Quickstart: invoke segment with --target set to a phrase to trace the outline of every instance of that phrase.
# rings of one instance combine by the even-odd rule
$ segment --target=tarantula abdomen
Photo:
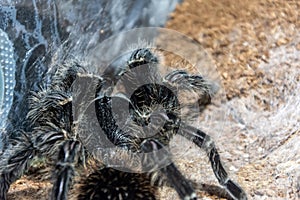
[[[155,200],[156,198],[156,187],[151,184],[151,178],[148,174],[144,173],[132,173],[120,171],[112,168],[105,168],[103,169],[99,169],[93,172],[86,178],[81,182],[80,192],[78,196],[78,200],[84,200],[88,199],[93,200],[100,200],[104,199],[119,200],[123,199],[130,200],[140,199]]]

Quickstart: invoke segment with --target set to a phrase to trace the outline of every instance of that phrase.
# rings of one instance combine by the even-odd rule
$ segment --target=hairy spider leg
[[[165,175],[166,175],[168,181],[171,185],[177,192],[181,199],[188,200],[195,200],[197,199],[196,194],[193,188],[190,183],[182,174],[177,168],[175,164],[173,163],[172,163],[167,166],[161,169],[160,171]]]
[[[178,132],[185,137],[193,141],[198,147],[203,148],[206,152],[211,164],[214,173],[219,182],[227,191],[231,196],[235,199],[243,200],[247,198],[246,194],[240,186],[232,181],[229,177],[221,162],[220,157],[215,145],[210,136],[199,130],[194,127],[181,123],[181,131]],[[192,90],[197,93],[199,93],[199,97],[200,97],[198,102],[200,106],[206,105],[210,103],[212,96],[216,93],[217,89],[214,85],[205,80],[202,76],[196,75],[190,75],[185,71],[181,70],[177,70],[168,74],[165,78],[165,82],[170,85],[179,87],[186,90]]]
[[[112,110],[112,102],[113,98],[118,98],[116,97],[109,97],[105,96],[101,98],[96,100],[95,103],[96,114],[99,124],[109,140],[115,145],[119,147],[123,148],[127,150],[137,151],[136,146],[135,148],[134,141],[139,139],[127,133],[118,127],[117,123],[113,115]]]
[[[1,162],[1,166],[5,166],[1,170],[1,176],[0,187],[1,191],[0,195],[0,199],[6,200],[6,196],[11,183],[17,180],[28,168],[33,158],[37,155],[41,155],[49,157],[53,156],[60,148],[60,153],[64,149],[64,145],[60,146],[66,139],[66,132],[53,124],[49,124],[49,126],[42,126],[35,130],[31,133],[23,133],[18,137],[10,140],[12,143],[16,143],[16,145],[11,146],[9,150],[8,148],[2,156]],[[64,198],[58,198],[61,199],[67,199],[66,197]],[[54,197],[51,199],[59,199]],[[65,175],[70,176],[70,173]],[[71,153],[69,151],[67,155]],[[68,178],[63,180],[69,180]],[[53,185],[57,185],[57,182]]]
[[[176,70],[171,72],[164,77],[164,82],[172,86],[179,87],[179,89],[182,89],[195,92],[199,95],[199,101],[198,99],[199,106],[204,106],[204,107],[210,103],[211,103],[212,96],[217,92],[217,86],[206,80],[202,76],[198,75],[192,75],[183,70]]]
[[[25,134],[26,133],[21,132],[20,137],[10,140],[15,140],[12,142],[17,142],[17,145],[13,146],[13,149],[10,145],[9,148],[1,156],[0,166],[1,166],[0,172],[1,176],[0,177],[0,199],[2,200],[6,200],[7,198],[7,193],[11,184],[12,183],[17,180],[28,167],[30,162],[35,154],[35,150],[36,150],[31,140],[30,136]]]
[[[209,159],[214,173],[218,181],[227,191],[231,196],[232,198],[240,200],[246,200],[247,198],[246,194],[242,188],[236,183],[231,180],[228,175],[221,162],[220,156],[217,150],[215,145],[210,136],[206,134],[202,131],[194,127],[187,125],[182,125],[183,129],[178,133],[194,142],[197,146],[205,150],[206,153]]]
[[[58,156],[58,161],[55,168],[55,177],[57,177],[53,184],[52,193],[51,199],[56,200],[62,200],[67,199],[67,195],[69,187],[69,183],[74,175],[74,165],[76,164],[78,153],[81,149],[81,145],[79,141],[73,140],[66,140],[68,141],[64,141],[60,149]]]
[[[161,167],[156,169],[158,171],[166,177],[166,181],[175,189],[181,199],[186,200],[195,200],[197,199],[196,194],[193,188],[190,183],[182,174],[177,168],[176,166],[171,160],[170,154],[166,148],[165,150],[163,146],[158,140],[154,139],[146,139],[141,145],[144,152],[147,153],[151,152],[152,155],[145,158],[143,162],[150,163],[159,163],[161,159],[162,160],[169,159],[168,163],[170,163],[165,166],[163,164]],[[161,156],[156,156],[155,154],[159,149],[161,154],[163,150],[163,154],[164,153],[163,157],[168,157],[166,158],[161,158]]]
[[[28,122],[32,127],[32,132],[21,132],[20,136],[11,139],[11,144],[1,157],[0,165],[1,167],[0,172],[1,176],[0,185],[0,199],[5,200],[10,184],[19,178],[29,166],[32,159],[37,155],[41,155],[53,158],[59,161],[56,167],[56,171],[57,179],[54,184],[52,199],[67,199],[66,195],[68,190],[67,186],[72,176],[71,162],[78,150],[79,141],[68,139],[73,137],[76,139],[72,129],[73,125],[72,106],[72,100],[70,92],[70,88],[77,76],[83,68],[79,65],[75,63],[69,63],[68,65],[62,66],[58,66],[58,69],[52,79],[51,85],[45,89],[36,93],[32,93],[32,98],[31,107],[27,117]],[[64,186],[62,191],[59,186]],[[54,157],[58,154],[57,158]]]

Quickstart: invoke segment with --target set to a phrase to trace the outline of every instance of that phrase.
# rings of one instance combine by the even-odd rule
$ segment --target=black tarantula
[[[195,192],[188,180],[183,176],[173,163],[166,148],[173,135],[179,134],[195,143],[198,147],[203,148],[208,157],[215,175],[219,182],[234,199],[247,199],[246,194],[243,189],[231,180],[220,161],[220,157],[214,144],[210,137],[200,130],[184,123],[180,117],[180,105],[172,88],[181,87],[192,90],[200,94],[203,102],[209,103],[212,95],[211,87],[200,75],[191,75],[184,71],[178,70],[171,72],[162,78],[157,70],[158,58],[148,49],[137,49],[132,54],[125,68],[109,68],[100,76],[90,76],[95,86],[95,110],[98,122],[109,141],[121,149],[133,153],[144,153],[141,160],[144,171],[140,173],[134,173],[122,171],[103,165],[101,160],[95,158],[87,149],[78,134],[72,108],[73,98],[71,87],[75,80],[88,74],[84,68],[74,61],[59,67],[52,78],[52,82],[47,88],[31,95],[31,107],[27,117],[28,122],[34,127],[32,132],[18,131],[20,136],[12,140],[11,145],[2,156],[1,161],[0,199],[5,199],[11,183],[18,179],[28,167],[35,156],[43,156],[48,158],[53,166],[53,187],[50,199],[67,199],[67,193],[75,174],[75,169],[80,169],[92,166],[92,171],[85,177],[81,178],[78,199],[155,199],[155,188],[163,183],[167,183],[176,190],[180,198],[185,200],[192,199],[197,199]],[[133,91],[130,97],[120,95],[116,97],[127,103],[132,121],[127,125],[131,130],[143,132],[139,127],[144,127],[151,123],[151,107],[159,105],[163,108],[164,113],[158,113],[156,117],[164,121],[163,125],[155,135],[139,137],[135,134],[122,129],[118,126],[112,110],[112,94],[111,89],[120,79],[126,77],[125,91]],[[140,78],[147,79],[163,80],[161,84],[153,83],[142,84]],[[143,68],[142,73],[138,72],[128,73],[138,66]],[[168,159],[167,164],[160,166],[159,161]],[[157,155],[159,150],[162,155]]]

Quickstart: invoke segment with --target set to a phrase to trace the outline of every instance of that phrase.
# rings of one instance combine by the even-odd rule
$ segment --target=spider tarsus
[[[191,185],[189,181],[185,178],[173,163],[172,163],[167,166],[163,168],[160,170],[167,178],[171,185],[177,192],[180,198],[185,200],[187,198],[192,200],[196,200],[198,198],[196,198],[194,189]]]
[[[205,150],[206,153],[210,161],[212,169],[219,183],[223,186],[224,186],[228,193],[235,199],[240,199],[242,200],[247,199],[246,194],[240,186],[239,186],[229,179],[228,175],[221,162],[220,156],[217,150],[215,145],[210,136],[206,134],[202,131],[191,126],[184,124],[182,124],[182,130],[180,134],[187,138],[191,140],[199,147]]]
[[[208,135],[205,139],[205,140],[207,144],[205,149],[206,149],[209,158],[215,175],[221,185],[224,186],[227,191],[234,199],[241,200],[245,200],[247,199],[246,194],[240,186],[239,186],[231,180],[229,179],[228,174],[224,168],[221,162],[220,156],[216,148],[214,143]]]
[[[242,190],[243,189],[231,180],[229,179],[223,186],[227,189],[228,193],[235,199],[240,200],[247,200],[247,198],[246,193]]]

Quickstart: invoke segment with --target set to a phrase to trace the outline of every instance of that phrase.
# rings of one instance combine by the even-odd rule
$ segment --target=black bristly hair
[[[156,199],[156,193],[157,187],[166,182],[175,189],[182,200],[193,200],[197,199],[196,193],[190,183],[181,173],[173,162],[167,147],[174,134],[178,134],[190,140],[206,152],[216,178],[232,198],[242,200],[248,199],[246,194],[241,187],[230,179],[222,164],[218,151],[210,136],[198,129],[185,123],[181,118],[180,110],[181,106],[173,89],[178,88],[187,89],[199,94],[199,104],[209,104],[215,92],[209,82],[199,75],[192,75],[182,70],[174,70],[162,78],[157,69],[160,60],[148,49],[137,49],[131,55],[126,66],[121,69],[122,74],[117,77],[109,77],[110,70],[106,70],[97,81],[91,80],[91,84],[96,83],[95,98],[95,110],[99,124],[109,141],[120,149],[133,153],[142,153],[142,168],[148,172],[135,173],[125,172],[106,166],[89,152],[80,138],[73,114],[73,95],[72,86],[77,77],[88,72],[81,65],[73,61],[57,67],[57,71],[52,77],[52,81],[50,85],[31,95],[31,107],[27,115],[27,120],[33,127],[33,131],[29,132],[22,131],[21,137],[14,140],[11,145],[2,156],[0,163],[0,199],[6,200],[10,184],[19,178],[28,167],[35,156],[43,156],[49,158],[53,171],[53,186],[50,199],[64,200],[68,198],[68,191],[73,182],[73,178],[78,170],[91,167],[89,160],[96,160],[101,164],[93,166],[91,172],[81,177],[80,185],[77,196],[79,200],[88,199]],[[125,124],[134,128],[130,129],[142,132],[143,128],[151,124],[151,114],[159,105],[164,112],[158,112],[156,118],[164,122],[163,126],[152,136],[132,134],[118,126],[112,110],[112,102],[113,98],[119,98],[127,103],[131,120],[130,124]],[[119,80],[123,82],[125,90],[134,92],[128,97],[123,95],[115,96],[110,91]],[[142,84],[144,79],[158,81],[153,83]],[[159,163],[166,160],[168,161],[164,166]],[[161,156],[155,152],[162,150]],[[154,153],[149,157],[147,153]]]

